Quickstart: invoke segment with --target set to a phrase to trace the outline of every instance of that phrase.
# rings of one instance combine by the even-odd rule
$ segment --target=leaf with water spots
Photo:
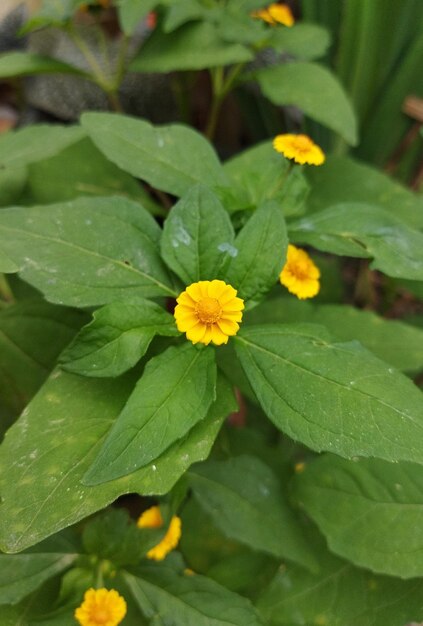
[[[0,548],[9,552],[17,552],[74,523],[105,507],[122,494],[138,492],[143,495],[159,495],[167,493],[190,465],[207,457],[224,418],[236,408],[231,388],[223,378],[218,378],[216,399],[205,418],[196,425],[187,436],[175,443],[154,462],[128,476],[94,487],[86,487],[81,483],[81,479],[96,456],[107,434],[126,402],[132,390],[134,382],[131,377],[109,380],[82,377],[58,370],[52,375],[9,431],[0,447]]]
[[[49,300],[56,303],[81,307],[98,305],[133,296],[146,297],[175,295],[169,275],[159,255],[160,228],[149,213],[138,204],[120,197],[110,198],[83,198],[70,202],[38,207],[3,209],[0,214],[0,246],[16,265],[22,278],[42,291]]]

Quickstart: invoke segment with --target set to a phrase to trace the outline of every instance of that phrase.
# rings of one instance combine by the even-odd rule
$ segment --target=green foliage
[[[334,552],[357,564],[377,572],[407,578],[422,576],[423,572],[421,554],[423,550],[423,538],[420,532],[423,507],[423,470],[421,466],[409,463],[394,464],[376,459],[363,459],[352,463],[331,455],[324,455],[309,466],[297,479],[297,494],[303,505],[327,538],[329,546]]]
[[[51,58],[25,52],[13,52],[0,54],[0,76],[2,79],[11,77],[41,74],[50,74],[61,73],[78,75],[82,77],[87,77],[86,73],[73,66]]]

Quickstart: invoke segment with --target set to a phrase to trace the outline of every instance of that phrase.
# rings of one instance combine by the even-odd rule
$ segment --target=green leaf
[[[260,626],[261,623],[250,601],[230,591],[206,577],[195,575],[190,576],[179,573],[169,566],[163,565],[143,565],[123,575],[140,608],[147,618],[153,619],[155,625],[160,626],[167,624],[178,626]]]
[[[153,10],[158,3],[158,0],[144,0],[141,2],[138,0],[118,0],[117,4],[117,8],[119,23],[123,32],[128,36],[133,35],[140,21],[147,16],[148,13]]]
[[[254,44],[263,45],[263,42],[266,41],[267,29],[264,23],[260,20],[252,19],[250,15],[244,11],[236,10],[229,5],[221,13],[221,19],[219,20],[218,29],[219,36],[224,40],[230,42],[234,42],[247,45]]]
[[[318,624],[336,626],[403,626],[421,618],[423,610],[423,581],[419,579],[405,581],[392,577],[378,576],[364,570],[359,569],[322,549],[320,564],[321,568],[319,574],[312,574],[295,565],[287,565],[277,573],[270,586],[262,595],[257,604],[258,610],[268,626],[300,626]]]
[[[287,53],[301,60],[313,60],[323,57],[327,51],[331,42],[330,34],[327,29],[319,25],[310,23],[297,23],[294,27],[288,28],[276,28],[272,29],[269,45],[278,52]]]
[[[4,626],[34,626],[37,622],[34,621],[45,614],[46,608],[52,606],[56,600],[58,587],[57,580],[53,578],[46,582],[34,592],[26,597],[18,605],[0,605],[0,623]]]
[[[9,167],[20,167],[52,156],[62,151],[70,145],[79,141],[84,137],[85,132],[80,126],[70,126],[40,124],[27,127],[14,131],[10,131],[0,137],[0,168]]]
[[[200,280],[210,280],[221,277],[222,264],[237,250],[233,247],[234,231],[229,217],[223,206],[214,193],[206,187],[199,185],[190,189],[172,209],[165,221],[161,243],[161,254],[166,263],[181,279],[187,285]]]
[[[320,167],[307,168],[307,177],[312,186],[312,191],[309,197],[309,208],[313,211],[318,211],[342,202],[356,202],[376,205],[386,210],[395,217],[399,218],[412,227],[419,228],[423,227],[423,199],[421,195],[414,193],[387,175],[366,164],[354,160],[348,157],[341,157],[329,155],[324,165]]]
[[[423,466],[409,463],[393,464],[376,459],[364,459],[351,462],[332,455],[324,455],[308,466],[304,472],[297,476],[296,494],[306,510],[326,537],[331,550],[356,564],[381,573],[407,578],[423,576]]]
[[[207,457],[224,418],[236,408],[231,388],[223,378],[218,379],[217,399],[210,409],[207,416],[192,429],[187,437],[175,443],[153,463],[127,477],[95,487],[85,487],[80,481],[93,461],[107,434],[125,404],[132,387],[130,378],[104,380],[82,377],[58,371],[53,374],[16,423],[8,432],[0,448],[0,491],[2,498],[0,525],[0,544],[2,549],[9,552],[19,551],[105,507],[121,495],[134,492],[144,495],[159,495],[167,493],[191,464]]]
[[[0,54],[0,77],[1,79],[19,76],[23,76],[41,74],[51,74],[58,73],[75,74],[86,78],[88,74],[76,67],[50,57],[45,57],[40,55],[27,52],[16,51]]]
[[[159,213],[158,208],[134,178],[117,167],[107,159],[103,155],[87,137],[69,147],[51,158],[32,164],[29,169],[28,182],[26,190],[26,196],[32,204],[46,204],[71,200],[79,196],[96,196],[119,195],[137,200],[148,210],[153,213]]]
[[[337,132],[349,143],[353,145],[357,144],[357,136],[356,119],[350,103],[339,81],[329,70],[315,63],[291,62],[282,65],[278,65],[257,71],[255,75],[265,96],[269,98],[275,105],[288,105],[295,106],[303,110],[306,115]]]
[[[330,304],[316,305],[289,297],[268,300],[247,314],[243,322],[251,324],[308,322],[325,326],[338,342],[357,340],[366,348],[372,352],[378,357],[399,370],[413,372],[423,370],[423,330],[397,320],[387,320],[370,311],[361,310],[347,305],[334,305]],[[323,271],[323,282],[326,277]]]
[[[163,22],[163,30],[165,33],[169,33],[175,30],[180,26],[189,21],[206,18],[213,10],[200,4],[199,0],[171,0]]]
[[[71,566],[76,559],[78,555],[69,553],[64,554],[58,553],[42,553],[37,553],[14,555],[10,555],[0,554],[0,604],[16,604],[27,595],[38,588],[43,582],[56,575]]]
[[[144,180],[154,187],[178,196],[184,194],[193,184],[202,183],[212,186],[226,183],[220,163],[212,147],[205,138],[191,128],[176,124],[155,127],[146,121],[109,113],[84,113],[81,118],[82,125],[93,141],[109,160],[131,174]]]
[[[388,366],[356,343],[331,343],[321,327],[312,325],[269,325],[252,327],[244,326],[236,338],[236,348],[241,363],[263,409],[276,426],[292,438],[317,451],[327,450],[348,458],[356,455],[377,457],[392,461],[406,460],[423,463],[423,407],[422,394],[409,379]]]
[[[307,567],[313,568],[315,562],[293,513],[290,509],[283,494],[282,487],[276,476],[271,469],[256,457],[245,455],[222,461],[215,462],[211,461],[195,466],[189,473],[189,481],[196,498],[201,505],[211,516],[217,527],[229,537],[245,544],[256,550],[264,551],[278,558],[287,558]]]
[[[247,300],[260,300],[267,291],[274,285],[285,262],[288,242],[286,231],[285,221],[279,206],[275,201],[263,203],[253,214],[238,235],[235,242],[235,248],[239,251],[231,260],[226,273],[227,281],[237,289],[241,297]]]
[[[170,33],[163,32],[160,27],[155,30],[141,49],[138,56],[133,60],[129,67],[129,71],[146,73],[157,72],[164,73],[176,71],[199,70],[214,67],[246,62],[253,60],[253,55],[246,46],[236,43],[228,43],[219,37],[218,29],[210,22],[203,21],[187,23]]]
[[[79,312],[51,305],[40,300],[34,300],[30,299],[7,307],[0,311],[0,395],[2,402],[15,412],[19,413],[38,390],[54,366],[61,351],[72,339],[79,328],[85,322],[85,316]]]
[[[13,273],[17,272],[19,268],[6,254],[3,250],[0,250],[0,272],[3,273]]]
[[[82,329],[69,347],[62,353],[60,361],[66,370],[87,376],[104,377],[117,376],[134,366],[146,352],[153,337],[157,334],[167,336],[179,336],[173,317],[158,305],[151,301],[141,300],[122,303],[118,302],[112,303],[94,312],[92,321]]]
[[[293,241],[309,244],[321,250],[337,254],[365,258],[373,258],[371,268],[379,270],[392,277],[423,280],[423,234],[376,206],[368,204],[350,203],[342,203],[315,214],[305,217],[290,225],[290,235]]]
[[[138,204],[119,197],[111,198],[81,198],[72,202],[38,207],[4,209],[0,211],[0,244],[6,253],[19,268],[21,277],[32,285],[41,290],[48,299],[56,303],[82,307],[104,304],[112,301],[135,296],[144,297],[163,295],[175,295],[166,269],[159,256],[158,247],[160,236],[160,229],[152,217]]]
[[[95,4],[96,0],[42,0],[41,4],[33,17],[29,21],[25,23],[23,28],[21,29],[20,34],[23,34],[35,29],[41,28],[47,26],[61,26],[69,20],[80,6],[84,4],[87,5]]]
[[[195,424],[203,419],[216,396],[216,368],[213,349],[199,349],[186,342],[178,347],[171,347],[149,361],[142,376],[108,436],[101,450],[84,478],[84,484],[94,485],[109,481],[131,473],[155,460],[173,443],[183,437]]]
[[[0,169],[0,207],[9,206],[18,200],[22,193],[27,182],[27,168],[25,167],[15,166],[15,167]]]

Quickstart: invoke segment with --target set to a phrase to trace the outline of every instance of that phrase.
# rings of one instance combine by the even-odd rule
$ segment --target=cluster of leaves
[[[330,157],[324,167],[308,173],[293,167],[265,141],[222,163],[205,137],[183,125],[158,126],[114,113],[85,113],[77,127],[35,125],[0,138],[0,401],[2,442],[0,450],[0,624],[68,626],[86,588],[102,583],[119,591],[129,604],[125,624],[244,626],[322,624],[341,626],[400,626],[423,617],[423,397],[410,378],[423,369],[422,329],[340,304],[339,257],[357,258],[385,275],[392,291],[401,283],[420,293],[423,283],[422,199],[370,168],[343,157]],[[355,142],[355,121],[346,97],[331,73],[310,61],[324,53],[328,40],[324,30],[305,24],[289,29],[270,29],[248,15],[264,2],[232,1],[228,12],[216,3],[185,1],[160,3],[159,24],[129,68],[143,72],[183,70],[242,64],[273,102],[298,105],[306,114]],[[247,305],[240,331],[225,347],[194,346],[177,331],[172,313],[175,298],[189,283],[219,278],[233,285]],[[296,301],[275,284],[285,260],[288,241],[315,248],[324,288],[317,304]],[[107,508],[121,496],[133,493],[159,500],[165,523],[161,530],[139,530],[123,509]],[[173,513],[181,515],[183,532],[179,551],[158,565],[144,556],[162,537]],[[117,5],[123,31],[130,37],[134,23],[159,3],[122,0]],[[56,3],[46,2],[31,28],[46,24],[66,25],[81,2],[60,2],[60,15],[51,16]],[[264,46],[292,54],[299,60],[263,69],[245,67]],[[235,428],[225,419],[238,408],[233,390],[237,389],[247,416],[246,426]],[[42,71],[52,62],[23,55],[7,58]],[[165,197],[169,211],[152,199]],[[216,88],[220,73],[212,71]]]

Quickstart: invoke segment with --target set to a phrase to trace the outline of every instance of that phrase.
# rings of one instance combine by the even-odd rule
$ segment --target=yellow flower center
[[[111,618],[109,610],[104,608],[96,608],[93,612],[91,618],[95,624],[97,624],[100,626],[106,624],[109,620]]]
[[[219,302],[216,298],[207,297],[203,297],[195,306],[195,312],[199,320],[204,324],[212,324],[219,320],[221,316],[222,312],[222,308]]]
[[[296,278],[300,280],[304,280],[309,277],[310,269],[310,263],[305,260],[296,260],[296,263],[288,264],[289,270]]]
[[[295,148],[301,152],[307,152],[312,148],[313,144],[309,137],[305,135],[298,135],[295,139]]]

